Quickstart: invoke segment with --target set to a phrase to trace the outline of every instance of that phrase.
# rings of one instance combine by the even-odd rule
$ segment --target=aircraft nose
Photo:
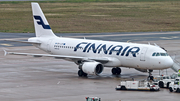
[[[172,67],[174,62],[170,56],[169,58],[165,60],[165,67],[170,68]]]

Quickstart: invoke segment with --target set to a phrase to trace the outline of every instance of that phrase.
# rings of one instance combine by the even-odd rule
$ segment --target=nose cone
[[[165,60],[164,64],[166,68],[171,68],[172,67],[174,62],[171,57],[169,57]]]

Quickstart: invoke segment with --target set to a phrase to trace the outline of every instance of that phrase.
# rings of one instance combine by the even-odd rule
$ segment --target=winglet
[[[9,53],[5,50],[2,50],[4,51],[4,56],[5,56]]]

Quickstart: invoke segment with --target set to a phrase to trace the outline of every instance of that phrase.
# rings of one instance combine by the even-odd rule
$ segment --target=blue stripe
[[[41,20],[36,22],[40,25],[43,25],[41,26],[45,29],[51,29],[49,25],[45,25],[41,17],[42,16],[35,16],[33,17],[37,20]]]

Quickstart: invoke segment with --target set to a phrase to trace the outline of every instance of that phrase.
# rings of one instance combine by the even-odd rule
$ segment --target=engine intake
[[[81,65],[83,66],[80,66],[80,69],[84,70],[82,71],[88,74],[95,75],[96,75],[100,74],[103,70],[104,68],[102,64],[98,62],[94,62],[96,61],[92,62],[85,62]]]

